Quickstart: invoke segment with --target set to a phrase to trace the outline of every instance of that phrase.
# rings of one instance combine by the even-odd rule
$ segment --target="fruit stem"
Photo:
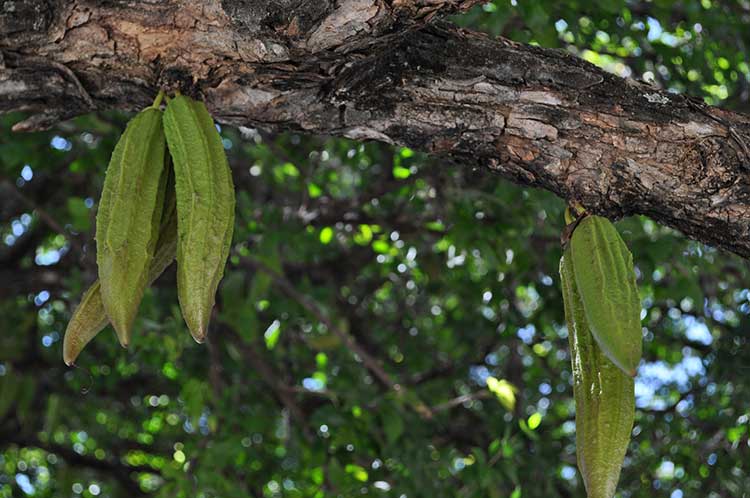
[[[165,94],[163,90],[160,90],[155,99],[152,105],[153,108],[159,108],[163,99]]]
[[[564,216],[565,224],[568,225],[574,222],[575,218],[571,212],[570,207],[566,207],[564,214]]]
[[[579,218],[582,214],[586,213],[586,209],[578,202],[574,200],[570,202],[570,207],[574,210],[575,214],[575,218]]]

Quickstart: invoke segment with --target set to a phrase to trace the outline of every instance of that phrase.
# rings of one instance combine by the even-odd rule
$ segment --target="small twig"
[[[446,411],[469,401],[489,398],[493,395],[489,390],[483,389],[478,391],[460,396],[434,406],[431,411],[435,412]]]

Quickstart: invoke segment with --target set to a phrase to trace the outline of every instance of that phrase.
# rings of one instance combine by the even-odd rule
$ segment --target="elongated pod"
[[[595,339],[608,358],[629,375],[634,376],[642,354],[641,307],[635,276],[632,255],[612,223],[605,218],[598,216],[586,216],[573,231],[570,242],[571,256],[574,263],[575,281],[583,303],[588,324]]]
[[[66,328],[63,344],[63,359],[68,366],[72,365],[82,350],[109,322],[102,302],[100,284],[97,279],[84,294],[82,298]],[[156,249],[148,271],[148,285],[154,282],[175,259],[177,242],[177,224],[174,185],[174,181],[172,177],[167,183],[167,187]]]
[[[217,288],[223,274],[230,247],[234,224],[234,189],[228,164],[221,139],[210,116],[202,102],[195,101],[185,96],[179,95],[169,101],[164,116],[164,127],[169,150],[174,163],[176,186],[178,222],[177,273],[178,296],[183,316],[194,339],[200,343],[205,339]]]
[[[595,341],[589,329],[583,303],[578,293],[574,273],[575,264],[567,247],[560,262],[560,272],[562,283],[565,313],[568,330],[573,378],[576,413],[576,453],[578,465],[587,491],[588,498],[610,498],[614,495],[629,441],[634,419],[634,380],[611,362]]]
[[[152,261],[158,237],[166,180],[166,175],[162,175],[165,156],[165,141],[162,124],[162,113],[158,108],[150,107],[141,112],[130,121],[115,148],[106,173],[96,224],[97,259],[102,303],[122,345],[127,347],[130,337],[130,330],[148,281],[148,270]]]

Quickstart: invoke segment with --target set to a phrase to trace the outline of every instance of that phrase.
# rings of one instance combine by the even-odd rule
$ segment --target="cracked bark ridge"
[[[591,211],[613,218],[640,212],[695,239],[750,257],[750,187],[748,179],[750,124],[745,116],[708,107],[699,102],[611,75],[563,51],[530,47],[457,28],[439,19],[479,3],[475,0],[299,0],[111,1],[5,1],[0,19],[0,112],[23,111],[33,114],[16,129],[37,129],[94,109],[137,110],[149,104],[159,87],[176,88],[204,99],[217,121],[234,125],[327,134],[406,145],[465,165],[486,167],[519,184],[547,189],[566,199],[579,201]]]

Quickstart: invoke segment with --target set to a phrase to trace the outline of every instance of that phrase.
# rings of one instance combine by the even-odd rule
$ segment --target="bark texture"
[[[95,1],[18,0],[5,2],[0,11],[0,112],[25,111],[32,115],[15,126],[17,130],[35,130],[92,110],[119,109],[133,111],[148,105],[159,88],[177,89],[204,98],[217,121],[234,125],[327,134],[406,145],[465,165],[486,167],[519,184],[547,189],[568,200],[576,200],[592,211],[613,218],[640,212],[693,238],[749,257],[750,245],[750,120],[745,116],[704,106],[701,102],[611,75],[565,52],[526,46],[457,28],[439,19],[480,2],[474,0],[314,0]]]

